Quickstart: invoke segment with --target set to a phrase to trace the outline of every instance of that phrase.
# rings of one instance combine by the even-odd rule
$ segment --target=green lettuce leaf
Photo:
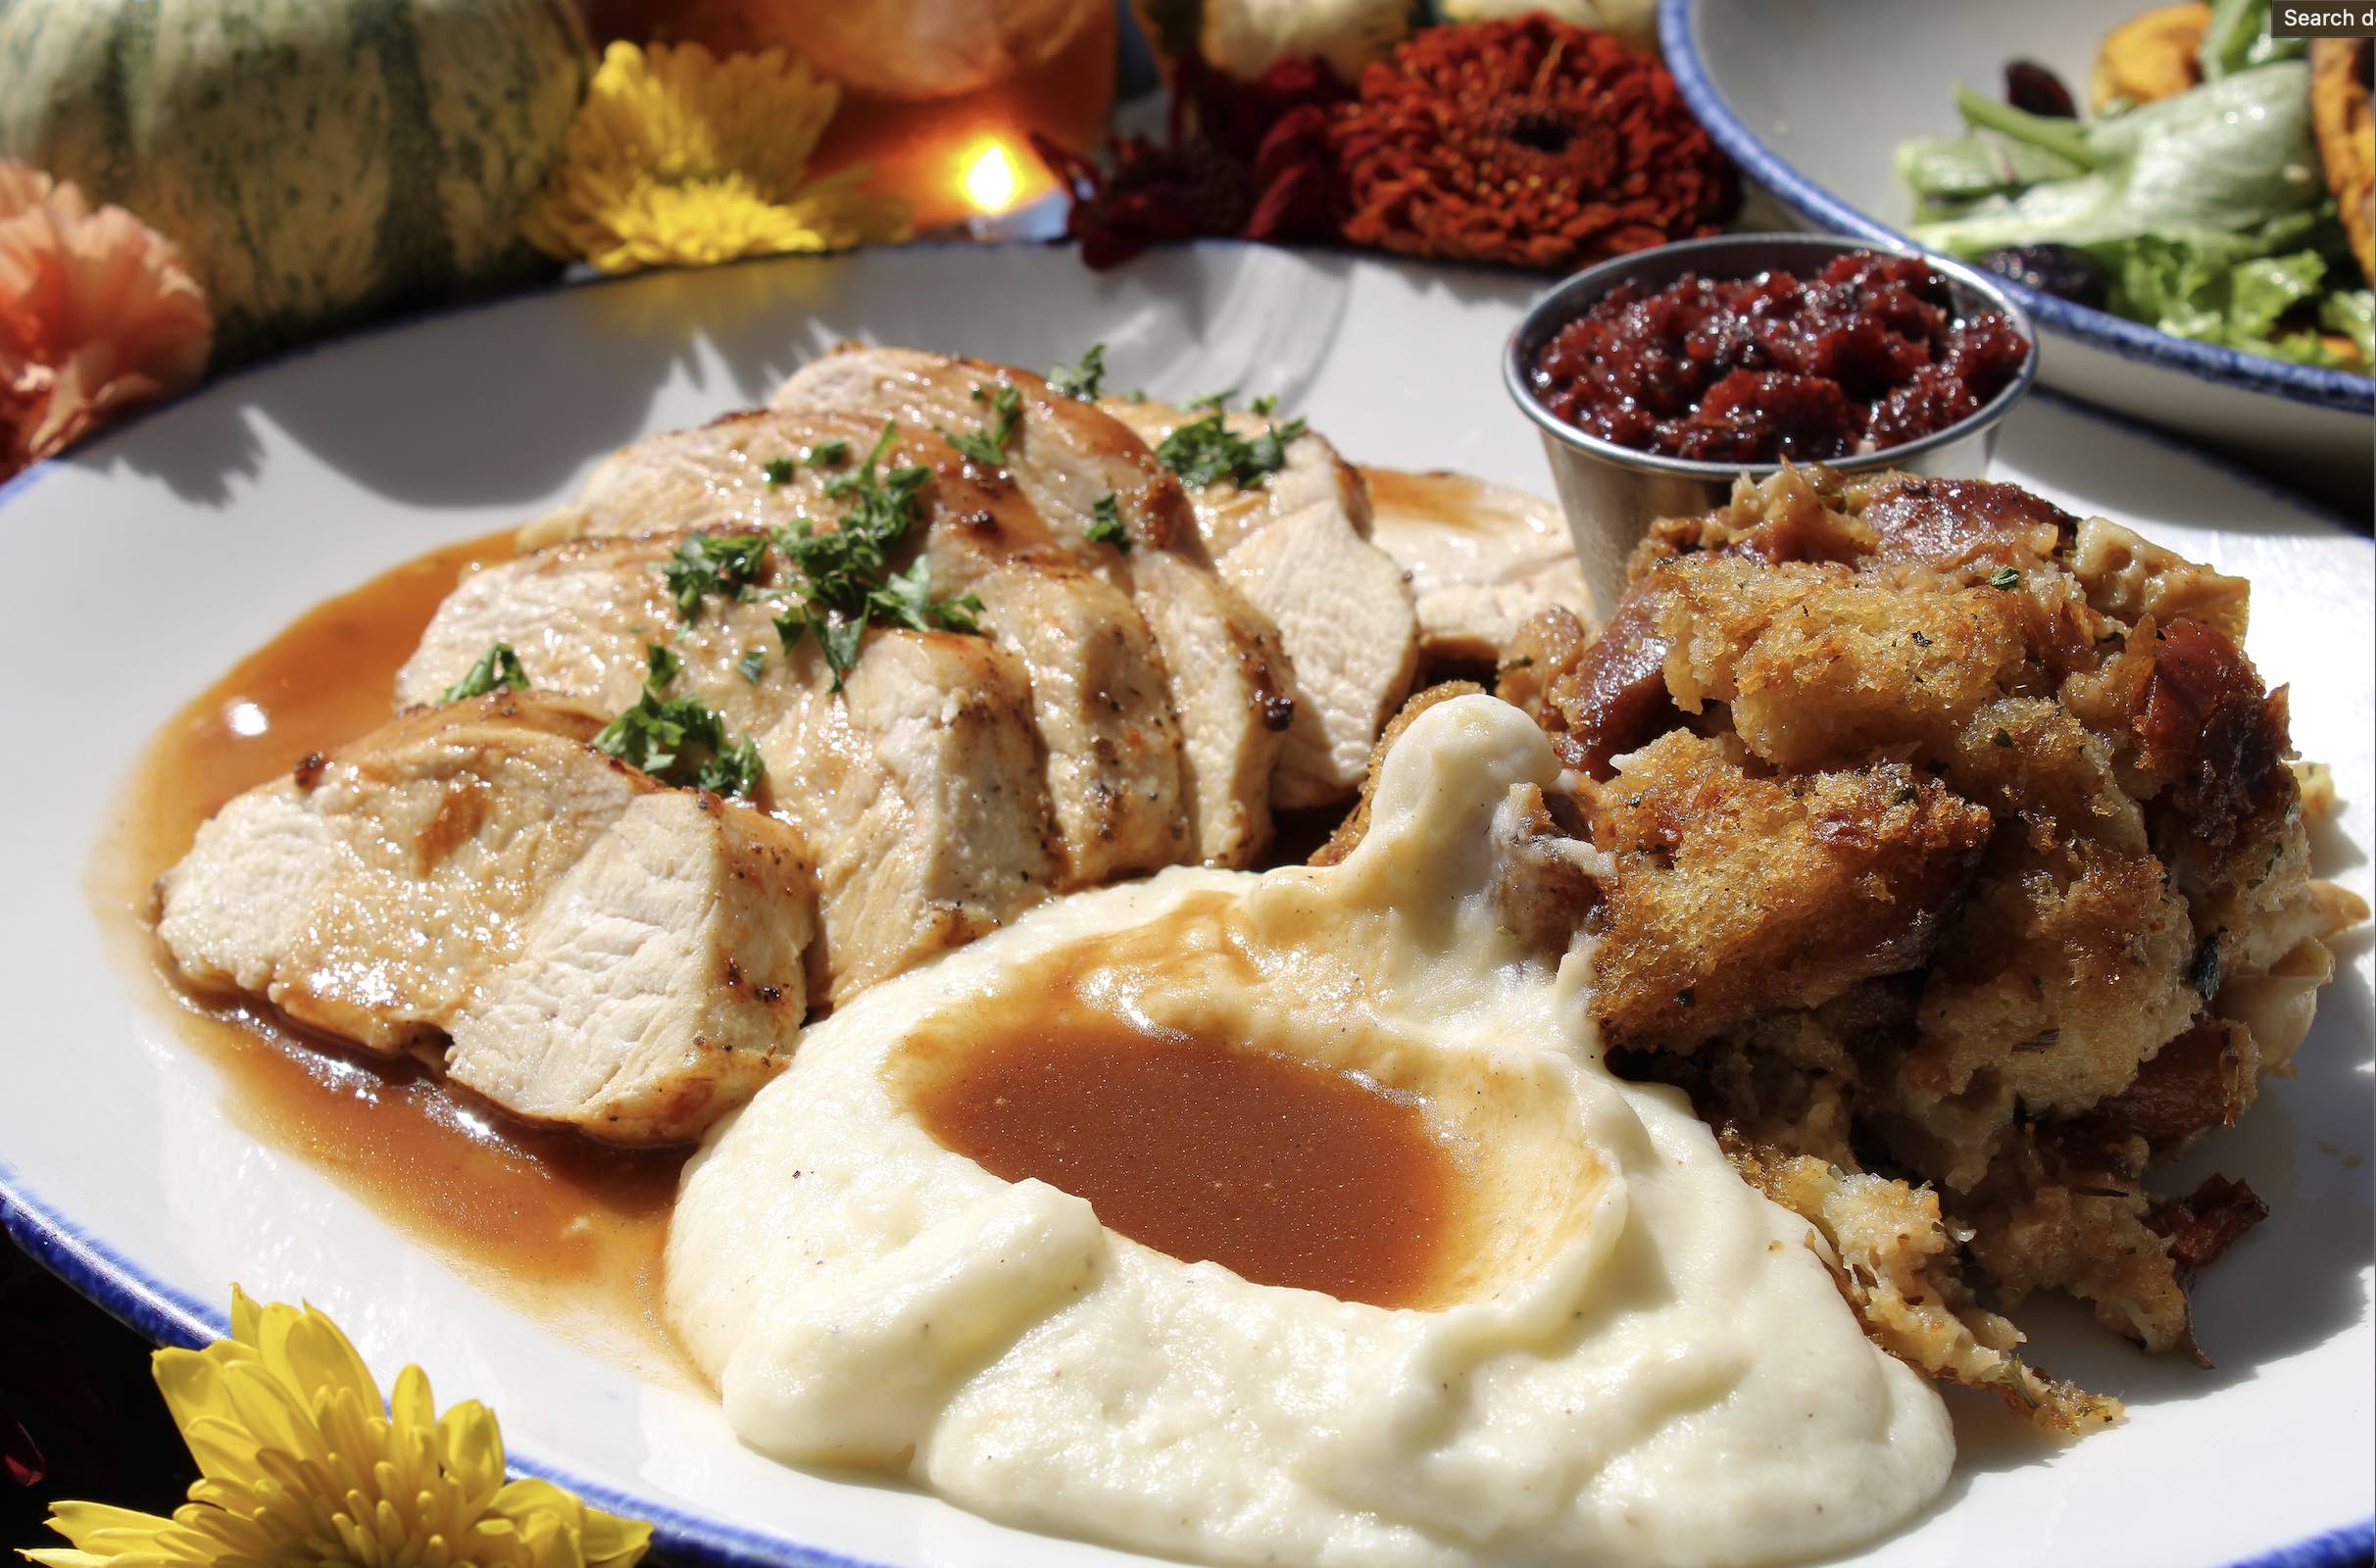
[[[2337,274],[2340,233],[2329,213],[2290,215],[2244,234],[2150,235],[2087,247],[2111,275],[2110,307],[2116,312],[2181,337],[2311,365],[2364,369],[2370,359],[2364,345],[2355,353],[2339,353],[2317,326],[2359,343],[2349,327],[2348,306],[2327,321],[2328,300],[2350,297],[2328,294],[2328,279]]]
[[[2212,16],[2198,50],[2198,62],[2203,80],[2214,81],[2235,73],[2277,61],[2302,58],[2307,53],[2307,39],[2274,37],[2271,30],[2271,0],[2215,0]]]
[[[2083,248],[2106,270],[2110,310],[2178,336],[2304,363],[2366,370],[2370,363],[2362,313],[2335,283],[2356,275],[2323,181],[2311,124],[2307,63],[2267,36],[2268,0],[2221,0],[2205,49],[2206,82],[2184,93],[2090,122],[2037,116],[1960,88],[1956,105],[1973,134],[1960,138],[1919,138],[1899,148],[1897,169],[1916,194],[1921,218],[1912,234],[1924,246],[1971,259],[2005,248],[2053,243]]]
[[[2376,292],[2362,288],[2338,291],[2329,295],[2320,309],[2320,323],[2326,330],[2349,338],[2357,346],[2360,369],[2376,363]]]
[[[2088,245],[2148,235],[2247,229],[2328,199],[2310,122],[2307,65],[2297,60],[2258,67],[2088,125],[2031,116],[1964,90],[1957,102],[1969,122],[2086,168],[2085,173],[2035,184],[2016,195],[1986,197],[1959,217],[1916,226],[1913,237],[1929,247],[1967,257],[2005,247],[2048,242]]]
[[[1920,197],[1933,202],[1952,203],[2015,192],[2046,181],[2065,179],[2084,172],[2083,167],[2048,149],[1992,135],[1954,138],[1921,136],[1902,144],[1896,154],[1896,167],[1903,180]]]

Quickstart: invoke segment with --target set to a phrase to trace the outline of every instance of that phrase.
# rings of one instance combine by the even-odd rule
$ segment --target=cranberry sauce
[[[1687,275],[1658,293],[1621,283],[1539,349],[1528,376],[1535,395],[1557,416],[1592,435],[1628,448],[1689,459],[1732,463],[1831,460],[1892,447],[1946,428],[1973,414],[2015,378],[2031,349],[2011,320],[1998,312],[1955,318],[1947,279],[1920,259],[1868,252],[1843,254],[1810,280],[1777,270],[1739,280]]]

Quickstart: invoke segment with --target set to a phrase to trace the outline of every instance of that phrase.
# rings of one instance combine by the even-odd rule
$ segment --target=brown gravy
[[[963,1035],[925,1041],[911,1095],[921,1121],[939,1142],[1008,1181],[1034,1177],[1090,1201],[1105,1225],[1182,1261],[1215,1261],[1257,1284],[1303,1288],[1384,1306],[1433,1306],[1464,1185],[1447,1151],[1431,1138],[1419,1103],[1360,1077],[1238,1043],[1172,1031],[1148,1031],[1113,1012],[1024,988],[1021,1001],[966,1014]]]
[[[267,1142],[301,1153],[400,1227],[507,1296],[592,1314],[626,1338],[638,1362],[667,1365],[673,1358],[656,1319],[661,1246],[683,1152],[629,1152],[516,1123],[410,1062],[383,1062],[299,1029],[261,1007],[187,994],[171,980],[148,925],[150,884],[186,851],[199,825],[230,798],[389,719],[395,675],[440,602],[466,570],[512,555],[509,532],[432,552],[314,609],[214,683],[158,732],[126,787],[91,887],[104,923],[125,935],[127,957],[177,1012],[182,1031],[226,1077],[229,1113]]]

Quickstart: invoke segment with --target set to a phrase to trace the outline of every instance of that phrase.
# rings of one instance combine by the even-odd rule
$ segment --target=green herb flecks
[[[755,743],[747,737],[738,743],[730,741],[722,717],[695,697],[668,698],[664,694],[683,668],[681,659],[663,645],[647,646],[647,678],[639,702],[614,718],[592,741],[599,750],[670,784],[698,788],[725,796],[748,798],[754,793],[764,770]]]
[[[1117,497],[1110,492],[1093,504],[1093,519],[1085,535],[1088,542],[1112,545],[1118,553],[1127,556],[1132,549],[1133,541],[1119,513]]]
[[[2018,586],[2021,580],[2021,574],[2018,569],[2010,566],[2004,566],[1993,571],[1987,579],[1988,587],[2000,590],[2010,590]]]
[[[520,690],[527,689],[530,684],[516,651],[508,644],[498,640],[472,664],[460,681],[446,689],[441,698],[442,703],[449,704],[487,694],[501,687]]]
[[[1187,410],[1200,410],[1217,414],[1227,410],[1231,401],[1237,396],[1238,389],[1233,386],[1222,390],[1198,396],[1189,400],[1184,406]]]
[[[776,533],[773,541],[801,575],[801,603],[773,622],[785,652],[789,655],[805,636],[815,635],[834,678],[835,691],[856,662],[867,622],[877,618],[913,629],[975,632],[980,603],[971,595],[937,601],[930,596],[928,567],[920,560],[902,574],[889,571],[889,559],[914,522],[916,498],[930,476],[927,469],[912,466],[883,470],[880,466],[896,439],[896,426],[889,423],[859,468],[828,483],[826,493],[853,501],[851,511],[833,530],[819,530],[806,518]]]
[[[763,467],[766,481],[770,488],[779,487],[790,482],[795,475],[796,464],[790,458],[776,458],[766,463]]]
[[[746,650],[736,662],[736,669],[747,682],[756,685],[761,679],[765,671],[767,652],[764,647],[755,646]]]
[[[916,631],[939,630],[979,633],[977,616],[983,607],[976,596],[967,594],[955,599],[936,600],[931,596],[929,564],[919,557],[905,572],[893,573],[867,595],[866,606],[871,616]]]
[[[1286,464],[1286,445],[1305,433],[1306,423],[1301,417],[1267,427],[1263,433],[1249,440],[1227,429],[1222,415],[1217,412],[1175,428],[1157,448],[1154,456],[1192,488],[1201,488],[1225,478],[1242,488],[1256,488]]]
[[[1099,342],[1091,345],[1076,364],[1056,366],[1048,374],[1049,383],[1059,393],[1082,401],[1095,401],[1101,394],[1103,378],[1106,372],[1105,343]]]
[[[971,391],[972,400],[990,408],[993,415],[992,422],[975,431],[956,433],[935,426],[950,445],[969,460],[991,467],[1003,466],[1006,459],[1005,448],[1021,416],[1021,396],[1014,385],[1001,383],[994,388],[977,385]]]
[[[849,443],[838,437],[810,446],[806,451],[805,457],[812,466],[838,466],[847,461],[849,454]]]
[[[768,537],[761,534],[716,537],[696,532],[682,541],[674,555],[658,568],[667,582],[681,619],[689,624],[698,618],[703,598],[715,593],[738,598],[763,575]]]

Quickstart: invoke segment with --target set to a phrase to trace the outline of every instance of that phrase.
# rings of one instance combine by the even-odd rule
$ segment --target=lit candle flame
[[[994,136],[979,139],[963,155],[960,184],[968,202],[979,212],[987,214],[1003,212],[1013,205],[1021,183],[1021,170],[1014,153],[1005,141]]]

